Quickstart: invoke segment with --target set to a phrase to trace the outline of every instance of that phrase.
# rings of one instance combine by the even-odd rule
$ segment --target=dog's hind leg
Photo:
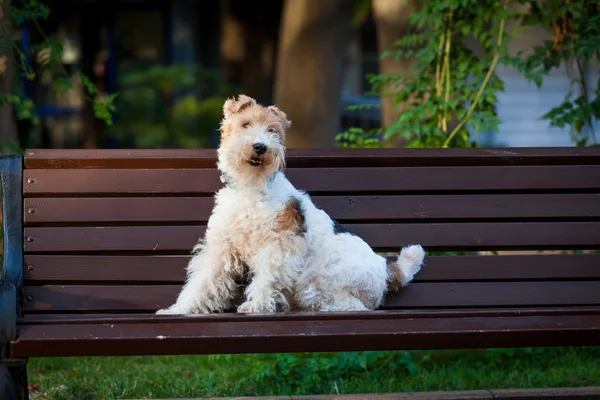
[[[188,314],[221,312],[228,309],[235,294],[237,286],[235,279],[242,269],[240,263],[233,255],[226,244],[214,244],[207,245],[191,259],[188,265],[188,278],[175,304],[166,309],[160,310],[156,314]]]

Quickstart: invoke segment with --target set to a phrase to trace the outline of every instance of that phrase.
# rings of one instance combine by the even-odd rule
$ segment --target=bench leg
[[[29,395],[28,390],[27,379],[26,364],[15,366],[0,366],[0,399],[5,400],[29,400]]]

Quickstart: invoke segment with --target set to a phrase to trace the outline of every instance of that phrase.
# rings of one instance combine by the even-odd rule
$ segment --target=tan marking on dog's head
[[[233,98],[226,101],[223,108],[223,119],[221,123],[221,140],[218,152],[218,166],[236,186],[250,188],[264,188],[268,181],[276,172],[281,171],[285,168],[285,131],[290,124],[285,113],[274,106],[265,107],[259,104],[253,99],[241,94],[237,99]]]
[[[248,96],[244,95],[240,95],[237,100],[234,98],[227,99],[224,104],[223,109],[224,117],[227,118],[231,117],[234,114],[242,112],[246,108],[257,104],[255,100]]]
[[[288,201],[282,211],[276,216],[276,225],[275,232],[292,232],[298,235],[302,235],[306,233],[305,217],[301,207],[300,201],[296,199]]]
[[[291,121],[289,121],[286,113],[282,111],[276,106],[269,106],[268,109],[274,113],[280,120],[282,122],[282,126],[285,130],[290,128],[291,126]]]
[[[221,142],[225,141],[229,137],[237,132],[240,133],[251,127],[262,127],[266,132],[279,135],[282,144],[285,139],[285,131],[292,125],[285,113],[275,106],[266,107],[259,104],[251,97],[244,95],[240,95],[237,99],[231,98],[226,101],[223,108],[223,112],[224,118],[221,124]]]

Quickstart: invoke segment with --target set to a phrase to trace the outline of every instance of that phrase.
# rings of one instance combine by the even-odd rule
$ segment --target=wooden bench
[[[538,254],[535,250],[591,250],[600,249],[600,148],[547,149],[502,149],[289,151],[287,175],[296,186],[308,190],[317,204],[379,251],[398,251],[401,245],[418,242],[431,252],[412,286],[388,297],[382,310],[356,313],[280,313],[264,315],[155,316],[155,310],[172,304],[181,287],[189,252],[203,232],[213,204],[212,194],[221,187],[214,151],[136,150],[26,150],[24,158],[13,156],[2,159],[4,234],[4,269],[0,286],[0,338],[2,361],[17,383],[21,398],[26,398],[25,361],[31,357],[185,354],[419,349],[456,349],[496,347],[600,345],[600,255],[592,251]],[[502,251],[503,255],[482,255],[481,251]],[[464,255],[448,255],[445,251],[461,251]],[[504,252],[514,250],[534,250],[527,253]]]

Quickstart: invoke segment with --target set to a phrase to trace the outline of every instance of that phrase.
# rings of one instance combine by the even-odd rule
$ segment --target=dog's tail
[[[424,260],[425,252],[420,245],[410,245],[403,248],[396,260],[389,260],[387,265],[388,271],[388,287],[392,290],[397,290],[408,285],[413,279],[413,278],[420,270]]]

